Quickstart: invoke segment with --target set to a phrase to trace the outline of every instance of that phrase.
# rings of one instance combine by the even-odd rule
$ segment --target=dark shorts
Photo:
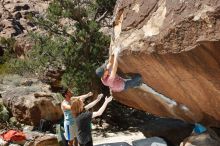
[[[92,140],[87,143],[85,144],[80,144],[80,146],[93,146],[93,141]]]

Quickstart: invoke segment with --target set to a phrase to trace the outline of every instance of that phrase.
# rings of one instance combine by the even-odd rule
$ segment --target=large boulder
[[[135,146],[168,146],[166,142],[166,141],[159,137],[151,137],[149,138],[143,139],[132,141],[132,145]]]
[[[204,133],[200,134],[193,134],[185,139],[180,145],[181,146],[219,146],[220,144],[220,140],[219,136],[213,131],[214,130],[208,129],[209,130]]]
[[[26,146],[59,146],[57,138],[58,137],[54,134],[48,134],[35,131],[32,131],[33,127],[30,127],[28,126],[24,128],[23,131],[26,136],[27,140],[25,144],[23,145]]]
[[[51,135],[47,134],[49,135],[45,135],[42,137],[38,137],[40,138],[35,139],[34,146],[59,146],[59,144],[57,140],[57,137],[55,135]]]
[[[145,137],[161,137],[165,139],[169,146],[170,145],[179,145],[180,142],[184,139],[190,135],[193,129],[193,125],[191,125],[180,120],[174,119],[160,118],[156,118],[158,119],[153,119],[148,122],[142,126],[140,131],[144,134]]]
[[[219,108],[220,104],[220,50],[220,1],[212,0],[193,0],[189,1],[181,0],[140,0],[136,1],[126,0],[118,0],[114,12],[114,31],[111,44],[110,53],[114,53],[120,50],[119,65],[119,69],[124,73],[141,73],[145,85],[140,88],[132,89],[125,92],[117,93],[113,93],[114,97],[123,104],[163,117],[168,117],[181,119],[192,123],[199,122],[203,123],[204,125],[220,127],[220,112]]]
[[[3,102],[6,107],[10,110],[12,114],[19,122],[31,125],[37,126],[42,118],[47,120],[54,121],[54,122],[58,120],[62,117],[62,111],[60,107],[61,101],[61,100],[60,96],[56,94],[51,92],[48,85],[42,83],[36,79],[27,78],[23,78],[15,75],[13,76],[2,77],[2,81],[0,84],[0,89],[4,91],[2,95]]]

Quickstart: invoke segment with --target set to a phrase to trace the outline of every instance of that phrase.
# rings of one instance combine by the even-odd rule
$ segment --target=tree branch
[[[97,21],[98,23],[106,17],[108,13],[108,11],[105,11],[100,17],[96,19],[96,23]]]

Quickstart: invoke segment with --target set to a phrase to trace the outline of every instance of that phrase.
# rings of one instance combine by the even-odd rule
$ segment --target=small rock
[[[0,103],[0,120],[7,121],[8,121],[9,117],[9,113],[5,106],[3,105],[2,100],[1,98]]]
[[[28,25],[32,27],[36,26],[31,22],[27,22],[27,26]]]
[[[7,142],[0,138],[0,146],[7,146]]]
[[[20,20],[18,19],[22,18],[21,12],[17,12],[15,15],[15,19]]]
[[[25,28],[21,25],[19,21],[13,20],[12,23],[13,27],[16,31],[17,32],[13,35],[15,36],[20,34],[24,32],[23,31]]]
[[[21,3],[21,1],[19,0],[17,0],[16,3]]]
[[[50,134],[46,135],[42,137],[37,138],[35,141],[34,145],[37,146],[59,146],[59,144],[57,140],[57,137],[54,135],[48,135]]]
[[[28,4],[26,4],[23,6],[23,10],[27,10],[31,8],[30,7]]]
[[[8,145],[10,146],[21,146],[19,144],[15,144],[11,143],[11,144]]]
[[[12,26],[12,24],[10,20],[5,19],[1,21],[0,24],[2,27],[3,28],[8,28]]]
[[[18,125],[16,124],[18,123],[16,118],[15,117],[11,117],[9,120],[10,124],[14,125]]]
[[[21,85],[27,86],[31,86],[33,83],[33,81],[29,80],[26,81],[21,83]]]
[[[133,146],[169,146],[167,144],[162,138],[158,137],[152,137],[150,138],[149,138],[138,140],[132,142]]]
[[[32,141],[28,141],[23,145],[26,146],[34,146],[34,142]]]
[[[20,6],[15,6],[13,12],[20,11],[22,10],[22,7]]]
[[[35,128],[32,126],[27,125],[23,128],[23,132],[27,131],[31,131]]]
[[[32,141],[39,137],[41,137],[45,134],[35,131],[30,131],[26,130],[24,131],[23,131],[26,136],[26,138],[28,141]]]
[[[7,4],[12,3],[10,2],[12,1],[8,0],[4,2],[6,3],[4,4]]]

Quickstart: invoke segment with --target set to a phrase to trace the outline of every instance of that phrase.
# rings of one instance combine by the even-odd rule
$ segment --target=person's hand
[[[109,61],[106,66],[106,68],[107,70],[111,68],[112,65]]]
[[[106,95],[105,102],[107,102],[108,103],[112,101],[113,97],[111,96],[107,97]]]
[[[91,92],[90,92],[86,95],[91,96],[94,94]]]
[[[97,97],[98,101],[100,101],[103,96],[102,92],[101,95],[100,93]]]
[[[108,70],[105,70],[103,75],[102,78],[104,79],[108,76],[109,72]]]

